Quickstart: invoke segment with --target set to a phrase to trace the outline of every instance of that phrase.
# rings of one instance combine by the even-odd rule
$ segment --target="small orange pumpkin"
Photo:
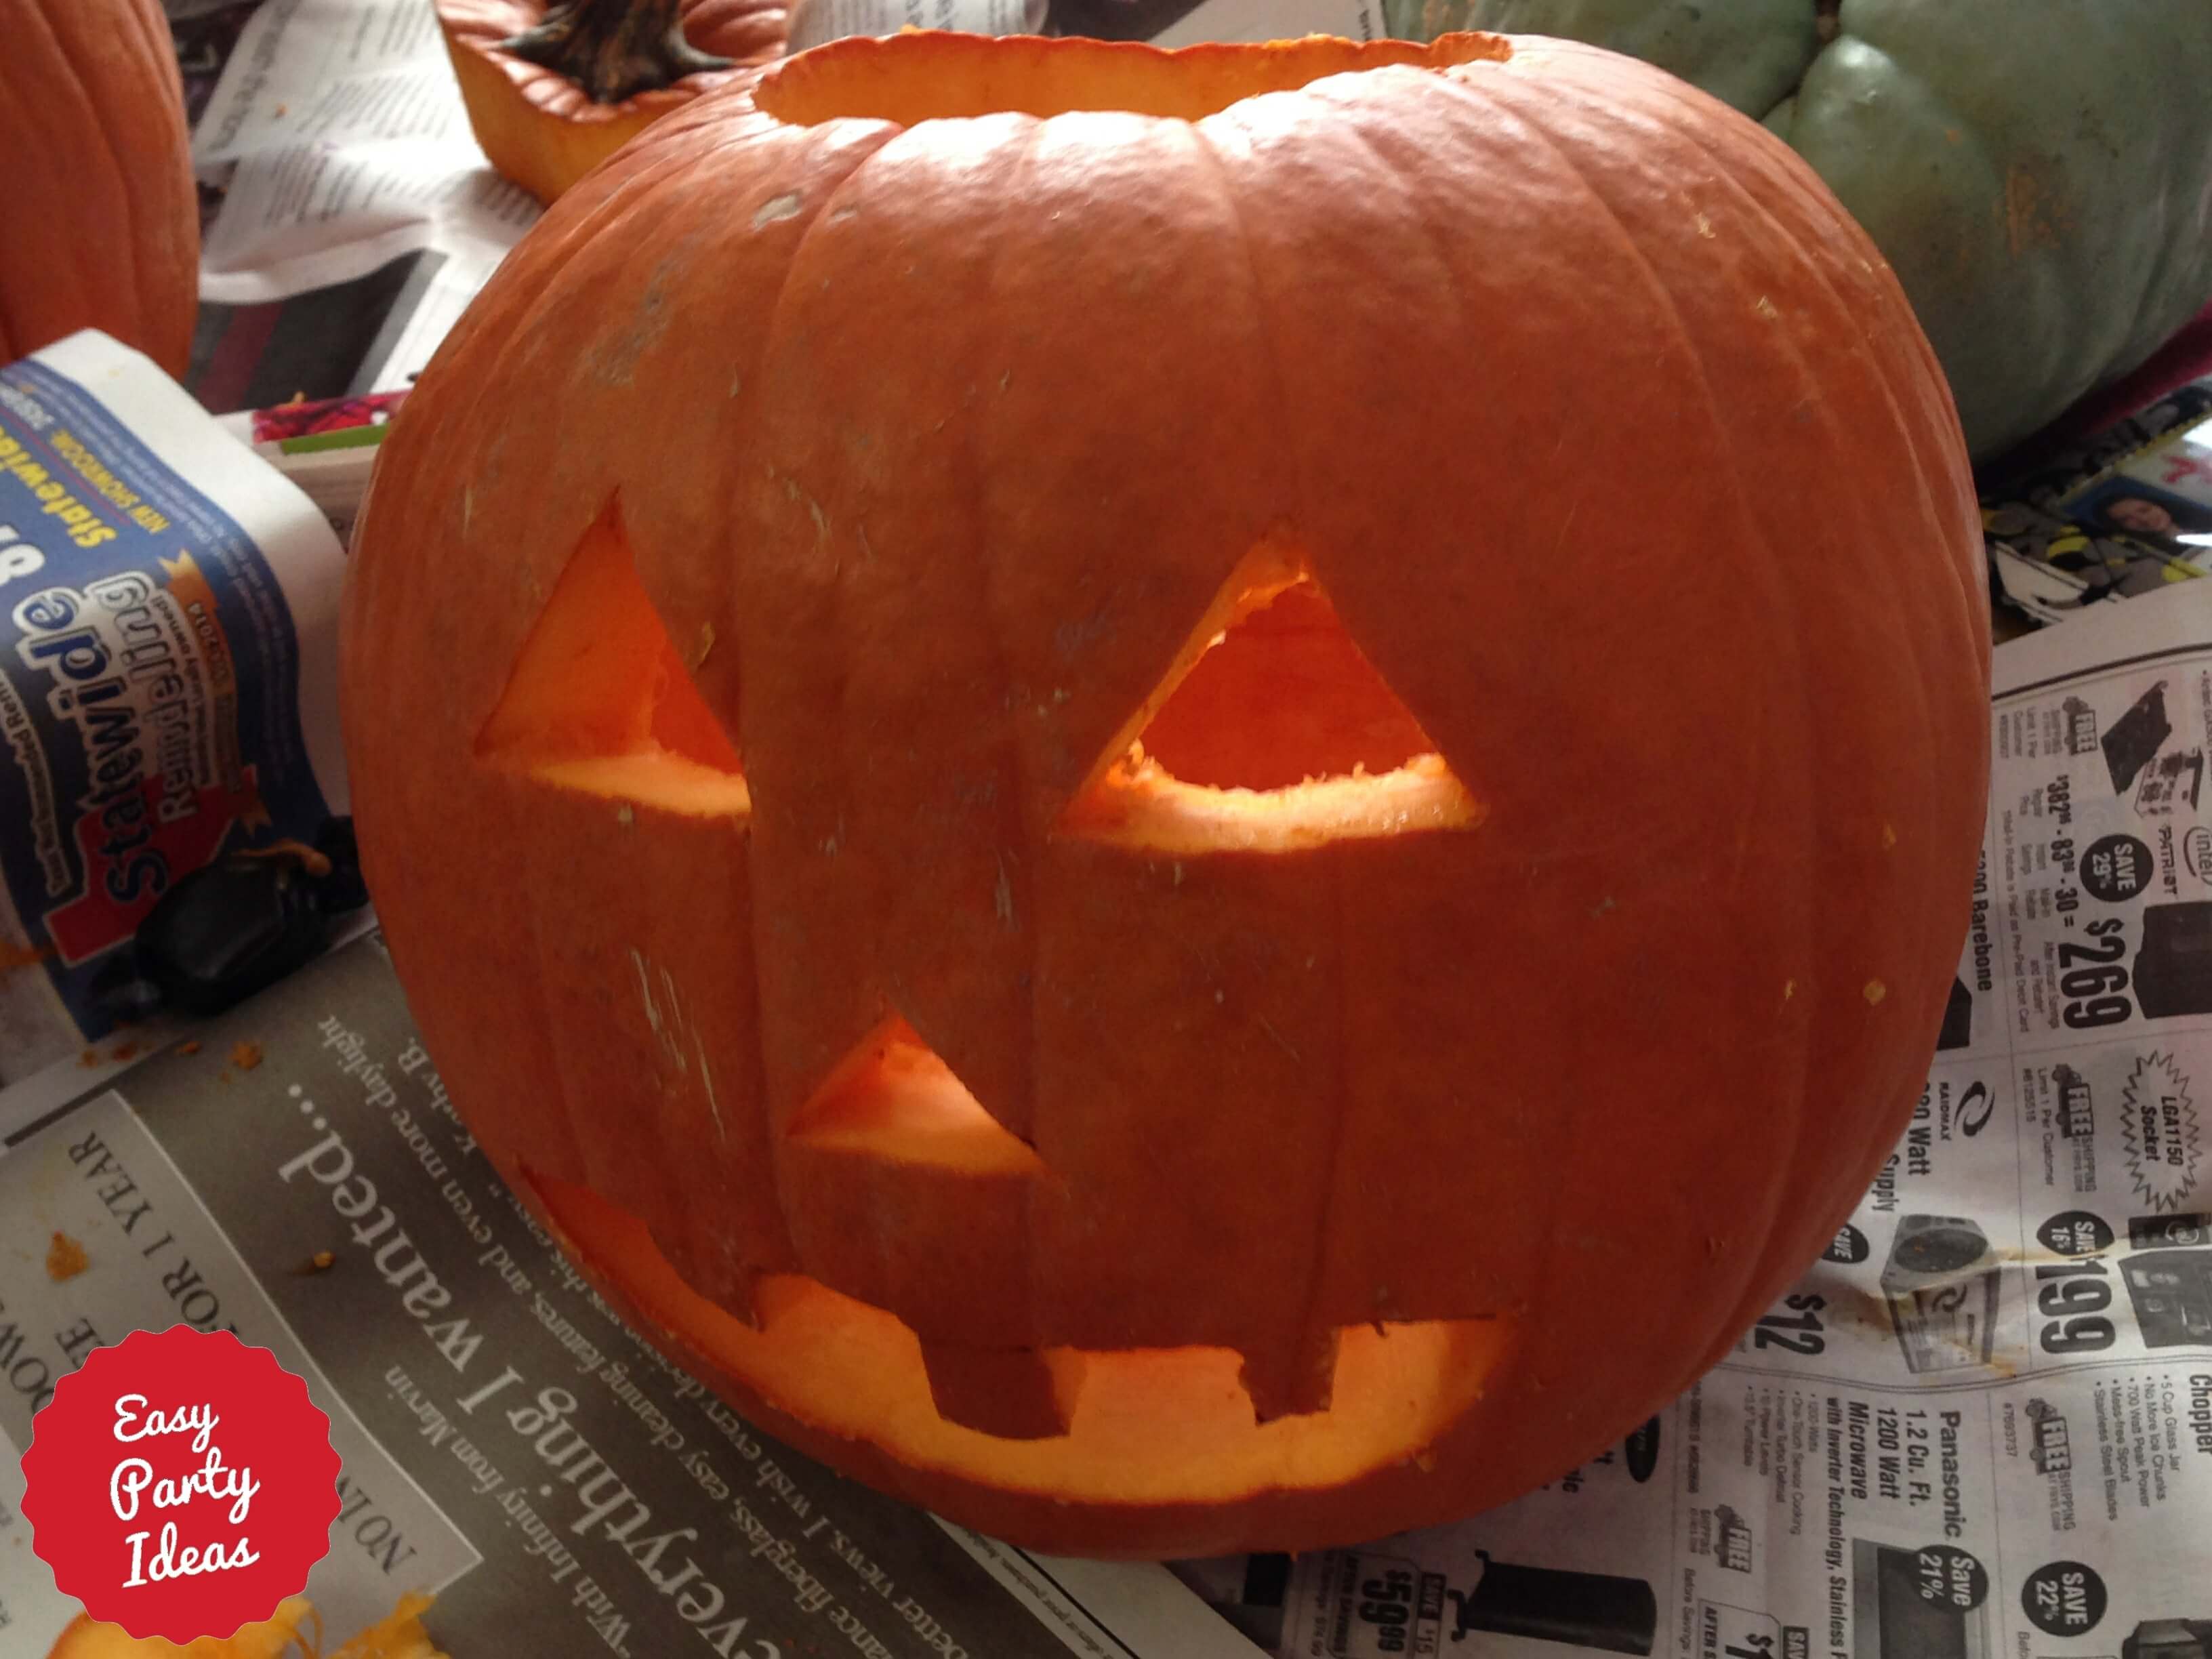
[[[0,195],[0,363],[9,362],[82,328],[99,328],[149,356],[173,375],[182,376],[189,358],[198,295],[198,216],[180,80],[168,27],[159,0],[0,0],[0,155],[9,158]]]
[[[1759,128],[1656,70],[1591,48],[1528,38],[1189,48],[922,34],[830,44],[669,118],[568,196],[520,246],[419,382],[383,452],[351,566],[343,657],[360,844],[396,965],[453,1098],[514,1185],[614,1299],[742,1410],[833,1465],[984,1530],[1053,1550],[1144,1556],[1330,1545],[1467,1514],[1548,1480],[1641,1421],[1717,1358],[1834,1234],[1917,1098],[1964,936],[1988,769],[1987,614],[1975,499],[1949,395],[1890,271],[1803,163]]]
[[[546,204],[654,120],[781,54],[788,27],[783,0],[680,0],[680,33],[666,28],[678,0],[570,0],[567,20],[593,31],[565,48],[516,49],[514,43],[544,34],[549,20],[544,0],[436,0],[437,13],[477,143],[498,171]],[[658,18],[663,26],[624,38]],[[573,64],[580,78],[563,71]]]

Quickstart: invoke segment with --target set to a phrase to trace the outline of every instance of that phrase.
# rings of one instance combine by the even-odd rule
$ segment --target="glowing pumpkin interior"
[[[1204,1347],[1142,1351],[1048,1350],[1035,1358],[929,1352],[898,1319],[803,1276],[772,1276],[759,1282],[753,1326],[690,1290],[641,1223],[586,1189],[535,1177],[539,1200],[583,1261],[613,1284],[635,1308],[699,1356],[703,1374],[731,1376],[784,1413],[823,1432],[878,1444],[908,1464],[996,1486],[1105,1505],[1215,1501],[1225,1493],[1334,1488],[1382,1466],[1416,1457],[1480,1397],[1484,1378],[1510,1342],[1511,1322],[1494,1319],[1359,1326],[1340,1331],[1335,1348],[1333,1397],[1327,1409],[1257,1423],[1235,1352]],[[1065,1429],[1042,1435],[1015,1421],[1000,1434],[957,1422],[943,1408],[965,1383],[974,1395],[998,1402],[1011,1397],[1003,1377],[974,1374],[1001,1360],[1032,1367],[1042,1413],[1064,1413]]]

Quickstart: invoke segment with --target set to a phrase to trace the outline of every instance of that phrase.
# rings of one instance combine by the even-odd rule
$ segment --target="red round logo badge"
[[[328,1531],[337,1512],[339,1460],[331,1443],[329,1418],[311,1402],[303,1379],[283,1370],[267,1349],[247,1346],[228,1332],[203,1333],[180,1324],[161,1333],[141,1332],[93,1352],[33,1419],[21,1509],[33,1528],[33,1550],[52,1567],[58,1589],[82,1601],[91,1617],[118,1625],[136,1638],[160,1637],[181,1644],[268,1619],[284,1598],[301,1592],[310,1568],[329,1551]]]

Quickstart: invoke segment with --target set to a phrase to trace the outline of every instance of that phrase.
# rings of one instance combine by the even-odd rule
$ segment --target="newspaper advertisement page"
[[[2212,1193],[2205,1174],[2205,1098],[2212,1091],[2212,805],[2202,787],[2212,718],[2212,585],[2193,583],[2011,643],[1997,652],[1990,830],[1967,941],[1933,1068],[1906,1134],[1821,1261],[1688,1395],[1594,1461],[1514,1505],[1462,1524],[1284,1564],[1270,1608],[1232,1575],[1206,1592],[1286,1656],[1347,1659],[1465,1651],[1540,1659],[1565,1649],[1731,1659],[2207,1659],[2212,1650]]]
[[[836,1475],[764,1436],[619,1322],[513,1200],[453,1111],[375,935],[351,943],[88,1094],[55,1105],[51,1087],[0,1092],[0,1653],[40,1659],[74,1610],[21,1540],[15,1461],[53,1387],[93,1349],[138,1328],[229,1328],[306,1379],[343,1458],[341,1510],[307,1587],[332,1647],[417,1591],[434,1595],[430,1630],[449,1652],[782,1659],[848,1652],[907,1659],[1252,1659],[1253,1648],[1160,1567],[1054,1563],[962,1534]]]
[[[258,304],[359,281],[402,261],[410,279],[398,285],[409,309],[352,391],[388,390],[419,371],[461,310],[540,212],[536,202],[491,169],[473,139],[434,9],[414,0],[268,0],[246,23],[195,131],[195,161],[204,175],[228,173],[224,201],[204,241],[202,299],[223,305]]]
[[[304,495],[217,424],[150,362],[104,336],[86,331],[0,370],[0,1081],[109,1036],[135,1010],[130,945],[137,927],[178,878],[235,848],[288,838],[308,842],[347,803],[337,717],[336,634],[343,555],[325,520]]]

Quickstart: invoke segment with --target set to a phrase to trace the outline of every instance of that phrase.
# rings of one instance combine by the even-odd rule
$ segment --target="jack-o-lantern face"
[[[1054,1547],[1145,1554],[1340,1541],[1466,1511],[1543,1480],[1635,1421],[1717,1354],[1833,1231],[1918,1089],[1960,939],[1982,807],[1986,641],[1972,499],[1954,419],[1904,302],[1858,234],[1778,143],[1653,72],[1589,49],[1465,36],[1429,50],[1324,43],[1194,52],[931,37],[830,47],[665,123],[570,196],[517,252],[407,404],[363,520],[347,626],[348,729],[364,853],[393,953],[453,1097],[525,1194],[613,1294],[731,1397],[829,1461],[983,1528]]]

